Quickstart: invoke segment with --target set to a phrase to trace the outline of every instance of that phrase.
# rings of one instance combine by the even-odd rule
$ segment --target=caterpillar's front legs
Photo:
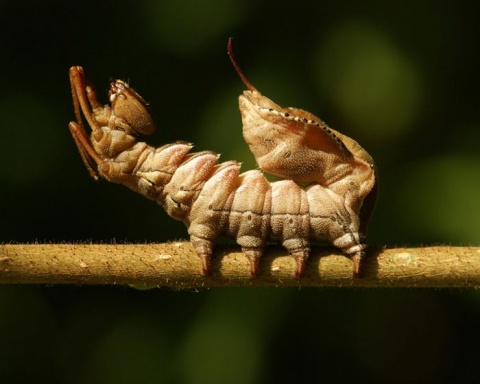
[[[147,135],[153,133],[155,126],[147,104],[142,97],[121,80],[114,81],[110,84],[109,97],[110,104],[103,105],[99,102],[94,88],[87,82],[83,68],[79,66],[72,66],[69,72],[76,121],[69,124],[69,128],[82,158],[91,176],[97,179],[99,175],[110,181],[117,182],[127,185],[138,191],[137,187],[129,185],[138,181],[132,173],[136,166],[142,153],[152,153],[153,148],[146,149],[146,144],[137,143],[137,135],[142,134]],[[91,129],[91,135],[87,134],[83,121],[83,116]]]
[[[99,127],[92,115],[89,104],[95,108],[99,108],[100,104],[97,99],[95,91],[91,86],[87,85],[83,68],[79,66],[75,66],[70,68],[69,74],[76,119],[76,122],[70,122],[69,127],[70,131],[84,163],[91,176],[95,179],[98,179],[98,165],[103,161],[93,148],[82,121],[82,112],[92,129],[98,129]]]
[[[79,124],[76,122],[69,122],[69,128],[78,150],[85,165],[88,171],[92,177],[96,180],[98,180],[98,167],[103,161],[98,155],[93,148],[84,128],[83,125]]]

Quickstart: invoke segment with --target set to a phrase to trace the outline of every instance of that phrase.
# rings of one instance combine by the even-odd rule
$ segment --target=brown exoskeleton
[[[150,135],[156,128],[145,100],[124,82],[119,80],[112,82],[109,93],[110,105],[101,105],[92,86],[87,84],[83,69],[77,66],[69,69],[76,119],[69,127],[86,167],[96,180],[98,176],[124,185],[161,205],[170,216],[185,223],[192,243],[202,262],[203,274],[211,274],[211,257],[216,240],[221,234],[235,239],[250,261],[250,273],[253,277],[259,273],[259,263],[267,240],[279,241],[296,259],[296,277],[302,276],[310,250],[310,240],[331,243],[353,258],[354,274],[358,276],[364,252],[364,231],[374,199],[376,183],[372,159],[355,141],[327,127],[319,119],[305,111],[282,108],[260,94],[246,79],[233,58],[230,41],[229,53],[234,65],[248,89],[240,98],[244,136],[262,170],[286,178],[270,184],[258,169],[240,173],[240,165],[234,161],[218,164],[218,154],[208,151],[189,154],[193,146],[189,143],[179,142],[155,148],[137,140],[138,135]],[[88,136],[82,121],[82,113],[92,131]],[[296,182],[311,182],[305,189]]]

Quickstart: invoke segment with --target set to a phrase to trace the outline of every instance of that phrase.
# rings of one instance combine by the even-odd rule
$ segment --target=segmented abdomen
[[[310,239],[319,241],[332,239],[332,220],[342,222],[343,212],[331,212],[329,201],[336,197],[317,183],[303,189],[292,180],[283,180],[269,183],[260,171],[253,170],[240,174],[240,164],[234,161],[218,164],[218,155],[208,151],[190,154],[193,145],[186,143],[175,143],[156,148],[137,142],[131,149],[123,152],[116,159],[106,160],[98,169],[109,180],[123,184],[152,199],[162,206],[170,216],[185,223],[193,245],[202,262],[204,271],[207,275],[211,269],[211,257],[216,239],[222,235],[235,239],[250,260],[252,276],[258,274],[259,262],[267,240],[279,241],[294,257],[297,263],[296,275],[301,276],[310,250]],[[112,167],[121,167],[123,172],[112,172]],[[128,152],[137,154],[131,157]]]

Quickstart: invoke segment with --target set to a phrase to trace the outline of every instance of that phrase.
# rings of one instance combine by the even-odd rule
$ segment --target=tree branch
[[[250,278],[248,260],[236,246],[218,245],[213,260],[213,276],[207,277],[201,276],[201,263],[189,242],[174,242],[161,244],[0,244],[0,283],[31,284],[134,284],[138,286],[163,286],[177,289],[188,288],[226,286],[335,286],[376,287],[480,287],[480,247],[436,247],[371,250],[364,264],[363,278],[352,278],[352,261],[330,248],[314,248],[307,264],[305,276],[300,279],[294,279],[295,262],[282,247],[268,247],[261,263],[260,277]]]

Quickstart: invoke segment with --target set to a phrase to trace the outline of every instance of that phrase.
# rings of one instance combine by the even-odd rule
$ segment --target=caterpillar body
[[[233,57],[230,40],[228,52],[235,68],[248,88],[239,99],[243,125],[243,134],[261,169],[240,173],[240,164],[235,161],[218,163],[219,155],[209,151],[190,153],[193,144],[180,142],[154,147],[137,140],[138,135],[148,135],[154,132],[155,126],[146,102],[125,82],[118,80],[111,82],[109,94],[110,105],[102,105],[98,100],[94,88],[87,83],[83,69],[76,65],[69,70],[76,120],[68,125],[84,162],[91,175],[124,185],[161,205],[170,216],[185,223],[193,246],[201,261],[204,275],[211,274],[211,258],[216,240],[222,235],[235,239],[249,260],[251,276],[257,276],[263,251],[268,240],[280,242],[296,260],[296,277],[302,277],[310,251],[311,242],[329,242],[353,258],[355,275],[359,275],[366,246],[364,242],[366,226],[375,201],[376,185],[375,167],[371,157],[353,140],[328,127],[321,120],[309,113],[298,109],[280,107],[258,92],[247,80]],[[269,184],[261,170],[284,178]],[[82,113],[91,129],[90,136],[83,125]],[[302,188],[298,182],[311,184]]]

